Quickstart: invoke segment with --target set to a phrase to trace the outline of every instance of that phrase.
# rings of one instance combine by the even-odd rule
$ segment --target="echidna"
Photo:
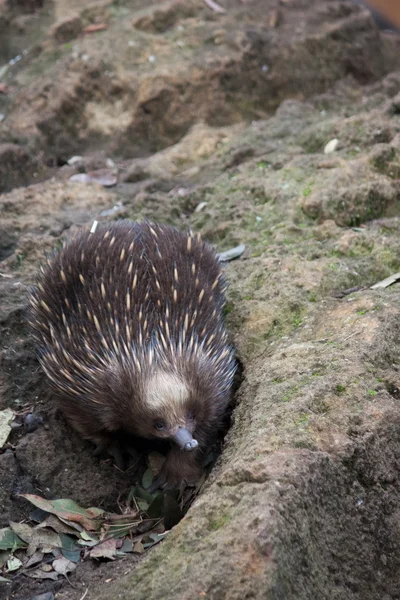
[[[39,360],[58,398],[65,417],[80,434],[100,447],[111,447],[113,433],[121,430],[136,437],[172,441],[158,483],[160,487],[178,487],[185,483],[194,483],[201,474],[201,464],[204,453],[220,425],[230,399],[235,367],[234,351],[228,342],[223,316],[225,286],[221,269],[215,251],[197,235],[183,233],[169,226],[147,222],[139,223],[123,220],[81,231],[52,256],[42,268],[37,287],[30,294],[29,319],[38,348]]]

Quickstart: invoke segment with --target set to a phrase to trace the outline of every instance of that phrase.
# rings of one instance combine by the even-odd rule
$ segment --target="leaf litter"
[[[10,522],[10,526],[0,530],[0,573],[4,582],[22,574],[33,579],[50,579],[56,581],[63,577],[67,579],[80,562],[87,560],[116,560],[130,554],[140,555],[163,540],[171,528],[179,522],[197,494],[205,478],[203,478],[197,488],[188,488],[183,492],[157,491],[153,493],[149,491],[154,480],[161,468],[164,457],[154,452],[149,455],[149,467],[143,474],[140,484],[132,488],[124,505],[120,506],[121,514],[108,513],[101,508],[95,507],[84,508],[71,499],[56,499],[50,500],[34,494],[19,494],[35,507],[26,521],[20,523]]]

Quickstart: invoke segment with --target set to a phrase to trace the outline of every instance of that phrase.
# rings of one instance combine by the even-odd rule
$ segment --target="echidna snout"
[[[198,442],[193,438],[191,433],[185,427],[180,427],[177,432],[173,437],[173,441],[183,450],[187,452],[191,452],[198,447]]]

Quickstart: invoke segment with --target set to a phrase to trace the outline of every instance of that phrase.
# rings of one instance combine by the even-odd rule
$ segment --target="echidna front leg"
[[[115,440],[105,443],[103,439],[100,443],[96,443],[96,446],[93,452],[93,456],[100,456],[106,453],[110,455],[114,460],[117,467],[121,470],[125,470],[125,462],[121,450],[120,446]]]
[[[116,440],[108,433],[99,429],[96,431],[93,426],[93,419],[90,414],[86,415],[82,410],[78,413],[75,411],[69,410],[64,407],[64,416],[69,423],[80,435],[84,439],[89,441],[95,445],[93,453],[94,456],[100,456],[106,454],[110,455],[114,460],[117,467],[121,470],[125,470],[125,465],[120,446]],[[79,413],[79,418],[77,418],[77,414]]]
[[[163,490],[182,489],[186,486],[191,486],[196,484],[199,480],[202,474],[203,470],[201,466],[203,455],[201,450],[197,449],[191,452],[186,452],[174,446],[168,454],[161,470],[151,486],[150,491],[153,492],[159,489]]]

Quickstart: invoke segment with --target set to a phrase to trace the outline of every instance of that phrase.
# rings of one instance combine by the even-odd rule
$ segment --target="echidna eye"
[[[188,420],[190,421],[194,421],[195,417],[194,413],[189,413],[188,416]]]
[[[163,421],[159,420],[154,422],[154,427],[158,430],[163,430],[165,427],[165,423]]]

